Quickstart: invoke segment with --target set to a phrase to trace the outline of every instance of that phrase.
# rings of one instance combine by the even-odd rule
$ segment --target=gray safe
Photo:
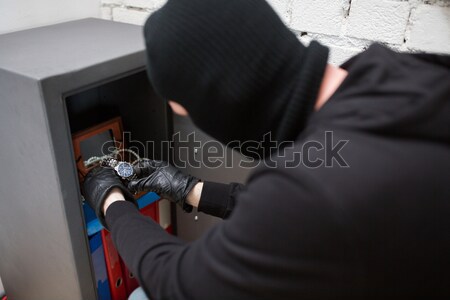
[[[199,139],[204,141],[210,138],[199,131],[188,119],[177,117],[173,119],[165,101],[156,95],[148,81],[145,70],[145,49],[142,33],[142,27],[133,25],[95,19],[85,19],[1,35],[0,36],[0,136],[1,140],[0,165],[0,276],[9,299],[16,300],[42,299],[51,300],[71,299],[82,300],[97,299],[96,286],[83,215],[81,198],[71,139],[73,133],[116,116],[121,116],[124,130],[131,133],[132,140],[143,143],[151,141],[156,145],[155,151],[145,152],[147,157],[169,160],[171,155],[158,146],[171,139],[172,132],[176,131],[185,134],[196,131]],[[219,220],[205,215],[186,214],[177,210],[178,235],[183,239],[190,240],[197,238],[204,230]],[[248,171],[239,169],[186,169],[185,170],[203,179],[224,182],[236,181],[244,182]]]
[[[133,139],[141,142],[152,141],[159,143],[168,139],[169,131],[167,107],[164,101],[156,96],[147,79],[145,68],[145,48],[142,35],[143,27],[94,19],[86,19],[7,34],[0,36],[0,136],[1,140],[0,165],[0,275],[9,299],[39,299],[56,300],[67,299],[88,300],[97,298],[95,283],[81,205],[81,198],[72,147],[71,134],[115,116],[121,116],[124,130],[131,132]],[[164,158],[161,153],[151,153],[156,158]]]

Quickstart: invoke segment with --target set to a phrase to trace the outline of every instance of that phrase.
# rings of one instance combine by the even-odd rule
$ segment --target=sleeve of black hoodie
[[[291,178],[279,173],[270,176],[260,176],[249,182],[245,190],[239,193],[233,212],[228,219],[217,224],[195,242],[187,243],[166,233],[157,223],[141,214],[132,203],[121,201],[113,203],[107,210],[106,217],[115,244],[121,256],[130,269],[137,277],[142,287],[151,300],[165,299],[178,300],[194,299],[198,300],[263,299],[283,299],[307,297],[311,295],[329,297],[333,295],[333,284],[342,289],[340,278],[347,277],[342,274],[333,274],[343,270],[349,273],[350,267],[345,269],[330,265],[336,262],[342,263],[342,256],[350,251],[343,251],[342,232],[330,216],[329,206],[315,193],[317,185],[308,184],[306,179]],[[327,276],[321,276],[331,280],[310,281],[323,271],[328,270]]]
[[[201,197],[198,208],[198,211],[214,216],[224,219],[229,217],[235,205],[237,195],[243,190],[245,186],[241,184],[237,183],[224,184],[220,183],[205,181],[203,187]]]

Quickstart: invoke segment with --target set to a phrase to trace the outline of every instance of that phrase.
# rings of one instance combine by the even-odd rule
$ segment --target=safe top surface
[[[75,73],[80,70],[120,58],[136,55],[136,53],[144,53],[145,48],[143,38],[142,27],[134,25],[90,18],[16,32],[0,35],[0,70],[5,70],[38,80],[65,74]]]

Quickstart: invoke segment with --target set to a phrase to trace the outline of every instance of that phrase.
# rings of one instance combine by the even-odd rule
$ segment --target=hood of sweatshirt
[[[394,137],[423,139],[446,143],[450,143],[450,56],[429,54],[412,54],[398,53],[378,44],[373,44],[364,52],[352,58],[341,66],[348,71],[348,76],[329,100],[310,120],[309,126],[320,125],[331,127],[350,128]]]

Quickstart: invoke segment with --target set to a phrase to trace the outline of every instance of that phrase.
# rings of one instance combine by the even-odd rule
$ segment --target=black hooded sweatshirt
[[[109,207],[106,216],[117,249],[151,300],[164,299],[229,300],[238,299],[450,299],[450,58],[444,56],[417,54],[400,54],[376,44],[343,65],[349,74],[336,92],[322,108],[312,115],[304,131],[298,136],[294,146],[272,157],[269,166],[261,165],[252,173],[245,186],[205,183],[199,209],[226,218],[194,242],[188,243],[167,234],[152,220],[141,215],[131,202],[116,202]],[[296,167],[291,161],[295,154],[309,149],[310,158]]]

